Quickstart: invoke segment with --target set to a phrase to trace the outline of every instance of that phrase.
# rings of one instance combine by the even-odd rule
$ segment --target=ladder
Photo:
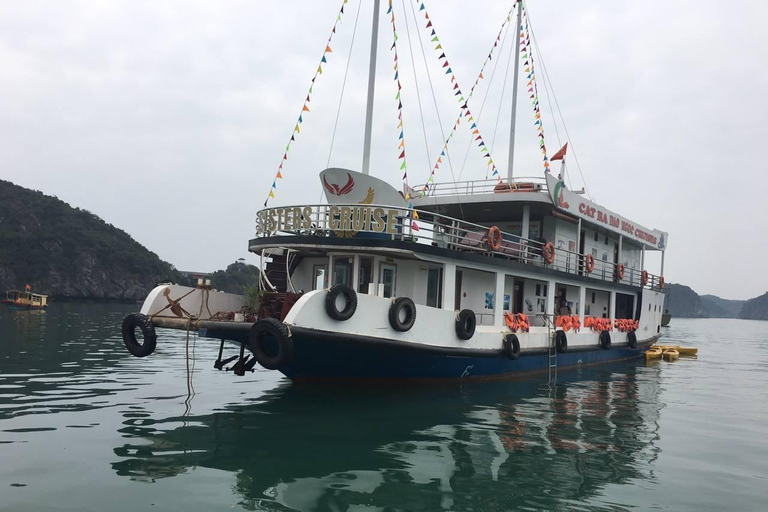
[[[557,353],[555,341],[555,337],[556,329],[553,329],[553,325],[551,319],[547,315],[546,320],[548,331],[548,385],[555,385],[557,381]]]

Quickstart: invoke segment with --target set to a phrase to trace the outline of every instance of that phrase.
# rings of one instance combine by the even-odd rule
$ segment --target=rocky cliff
[[[766,293],[758,297],[749,300],[744,303],[739,314],[739,318],[745,319],[762,320],[768,320],[768,291]]]
[[[746,301],[742,300],[733,300],[725,299],[712,295],[702,295],[701,298],[702,304],[709,314],[709,317],[714,318],[738,318],[740,310]]]
[[[125,300],[143,298],[158,281],[170,279],[177,282],[185,282],[173,267],[145,248],[125,232],[109,224],[90,212],[72,207],[59,199],[0,180],[0,294],[7,289],[23,288],[29,282],[37,292],[49,294],[53,299],[74,299]]]
[[[687,286],[679,284],[670,283],[665,286],[664,292],[665,296],[665,302],[664,307],[669,310],[673,318],[705,318],[709,316],[709,313],[702,303],[701,299],[697,293]]]

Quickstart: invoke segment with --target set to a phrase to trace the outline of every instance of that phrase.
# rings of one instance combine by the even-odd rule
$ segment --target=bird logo
[[[325,188],[329,194],[339,196],[347,194],[352,191],[355,183],[351,175],[352,174],[347,173],[348,180],[346,184],[341,187],[335,184],[329,184],[324,175],[323,178],[323,184]]]

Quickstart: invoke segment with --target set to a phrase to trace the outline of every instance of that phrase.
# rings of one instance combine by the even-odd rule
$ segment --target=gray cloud
[[[0,177],[48,193],[93,212],[124,229],[163,258],[185,269],[214,270],[247,253],[247,242],[299,112],[340,2],[327,0],[278,2],[7,2],[0,17]],[[531,20],[591,193],[600,203],[644,225],[671,232],[665,272],[668,280],[688,283],[700,292],[743,299],[768,290],[768,280],[753,264],[768,247],[761,234],[768,232],[764,194],[768,184],[761,155],[767,133],[768,45],[760,23],[768,16],[768,5],[756,2],[578,2],[529,2]],[[292,148],[275,204],[318,201],[321,195],[315,174],[325,167],[358,1],[351,0],[333,43],[328,65],[318,80],[300,136]],[[467,92],[512,2],[440,0],[426,4],[452,67]],[[441,137],[418,44],[412,39],[430,152],[425,150],[401,0],[395,0],[410,181],[424,181],[439,148]],[[331,164],[360,169],[371,1],[364,0]],[[398,186],[396,118],[389,19],[382,18],[372,172]],[[493,157],[502,169],[506,167],[509,97],[503,105],[498,131],[494,129],[507,53],[498,52],[499,65],[479,123],[486,140],[494,140]],[[538,175],[541,171],[529,103],[522,96],[519,105],[516,175]],[[462,171],[468,139],[461,127],[450,148],[455,175],[474,180],[486,176],[482,160],[472,150]],[[426,49],[444,129],[451,125],[458,110],[432,49]],[[565,140],[562,124],[555,124],[545,96],[541,98],[549,153]],[[489,72],[469,105],[479,114]],[[575,188],[582,184],[572,159],[568,167]],[[437,180],[450,180],[450,171],[443,165]],[[744,251],[753,244],[752,258]]]

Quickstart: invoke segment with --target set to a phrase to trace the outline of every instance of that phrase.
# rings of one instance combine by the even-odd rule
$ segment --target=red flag
[[[561,160],[565,157],[567,151],[568,143],[566,142],[564,146],[553,155],[550,159],[550,161]]]

